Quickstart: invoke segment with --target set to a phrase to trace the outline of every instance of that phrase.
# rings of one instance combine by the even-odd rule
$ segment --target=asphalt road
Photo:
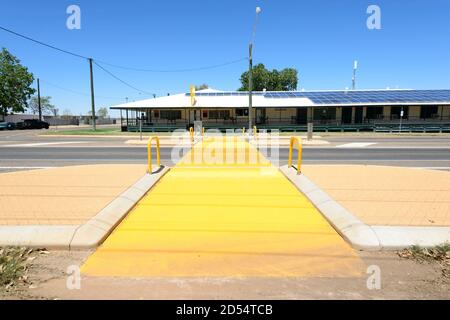
[[[83,147],[42,147],[36,148],[0,147],[0,169],[6,170],[13,167],[47,167],[86,164],[121,163],[146,163],[146,148],[140,147]],[[352,164],[387,165],[413,167],[433,167],[450,170],[450,149],[429,148],[425,149],[403,148],[399,149],[391,148],[351,149],[321,148],[305,148],[303,152],[304,164]],[[172,159],[172,148],[161,148],[161,158],[164,165],[173,165]],[[279,159],[281,164],[287,163],[289,150],[284,147],[274,159]]]
[[[139,146],[128,146],[123,143],[130,138],[124,137],[66,137],[40,136],[41,131],[0,131],[0,172],[11,171],[39,167],[49,167],[88,164],[119,163],[146,163],[146,148]],[[388,136],[369,134],[353,134],[347,135],[338,134],[334,135],[324,135],[323,139],[329,141],[331,145],[320,147],[304,147],[303,158],[305,164],[354,164],[403,166],[410,167],[433,168],[450,171],[450,135],[407,136]],[[172,166],[172,148],[164,146],[161,150],[162,163],[166,165]],[[375,144],[368,147],[360,148],[339,148],[340,144],[370,142]],[[271,160],[279,159],[280,164],[287,163],[288,149],[284,148],[280,150],[279,156]],[[39,145],[27,146],[21,144],[35,144]],[[42,145],[51,143],[55,145]]]

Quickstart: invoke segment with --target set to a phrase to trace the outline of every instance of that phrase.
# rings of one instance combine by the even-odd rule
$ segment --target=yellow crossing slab
[[[82,274],[94,276],[154,277],[252,277],[287,277],[306,276],[347,277],[360,276],[363,271],[363,264],[351,247],[340,237],[315,208],[297,189],[250,144],[242,140],[237,141],[238,147],[233,146],[235,141],[217,139],[200,143],[143,198],[98,250],[83,265]],[[245,161],[222,163],[217,159],[238,156],[235,151],[248,154]],[[232,148],[223,148],[224,142],[232,144]]]

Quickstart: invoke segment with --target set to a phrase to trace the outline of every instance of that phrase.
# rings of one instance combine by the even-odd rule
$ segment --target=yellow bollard
[[[191,142],[194,142],[194,128],[192,127],[190,127],[190,134]]]
[[[157,155],[157,164],[159,168],[161,166],[160,149],[160,141],[158,137],[153,137],[149,139],[149,140],[147,148],[148,150],[148,170],[147,170],[149,174],[152,174],[152,144],[154,140],[156,141]]]
[[[288,167],[290,168],[292,167],[293,159],[293,149],[296,143],[297,143],[298,149],[297,171],[298,176],[299,175],[301,174],[302,156],[302,147],[303,147],[301,139],[295,137],[291,137],[290,144],[289,158]]]

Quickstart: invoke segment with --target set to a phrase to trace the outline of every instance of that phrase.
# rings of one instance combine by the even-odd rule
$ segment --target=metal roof
[[[387,90],[351,90],[329,91],[306,91],[284,92],[254,92],[253,106],[257,108],[260,107],[270,108],[291,107],[303,107],[348,106],[367,106],[416,105],[450,105],[450,90]],[[248,92],[224,91],[207,91],[200,91],[196,93],[196,105],[192,107],[189,93],[145,100],[111,107],[112,109],[169,108],[173,109],[186,108],[236,108],[248,106]]]

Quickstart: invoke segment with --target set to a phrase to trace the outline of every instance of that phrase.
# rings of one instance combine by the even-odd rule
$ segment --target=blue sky
[[[303,1],[297,0],[202,0],[180,1],[130,0],[126,1],[86,0],[79,1],[51,0],[32,1],[16,0],[1,0],[0,25],[58,47],[113,64],[138,68],[171,70],[193,68],[219,64],[244,58],[248,53],[247,47],[251,37],[256,5],[263,8],[258,24],[254,54],[255,63],[263,62],[268,68],[295,67],[300,73],[299,89],[343,89],[351,86],[353,59],[359,60],[358,89],[385,88],[450,88],[450,1],[446,0],[326,0]],[[63,54],[16,37],[0,30],[0,47],[5,47],[18,57],[41,80],[42,94],[52,96],[54,104],[61,110],[70,109],[73,114],[86,113],[90,108],[88,63],[84,60]],[[161,96],[170,93],[188,92],[190,83],[198,84],[205,83],[216,89],[235,90],[240,86],[239,76],[247,67],[246,60],[235,64],[211,70],[176,73],[152,73],[124,70],[105,65],[110,71],[139,89]],[[125,96],[131,101],[150,97],[125,86],[99,69],[95,68],[96,107],[109,106],[125,102]],[[382,30],[370,30],[366,27],[367,7],[373,3],[381,7]],[[66,29],[67,8],[71,3],[81,7],[81,30]],[[66,91],[60,88],[69,89],[78,93]]]

